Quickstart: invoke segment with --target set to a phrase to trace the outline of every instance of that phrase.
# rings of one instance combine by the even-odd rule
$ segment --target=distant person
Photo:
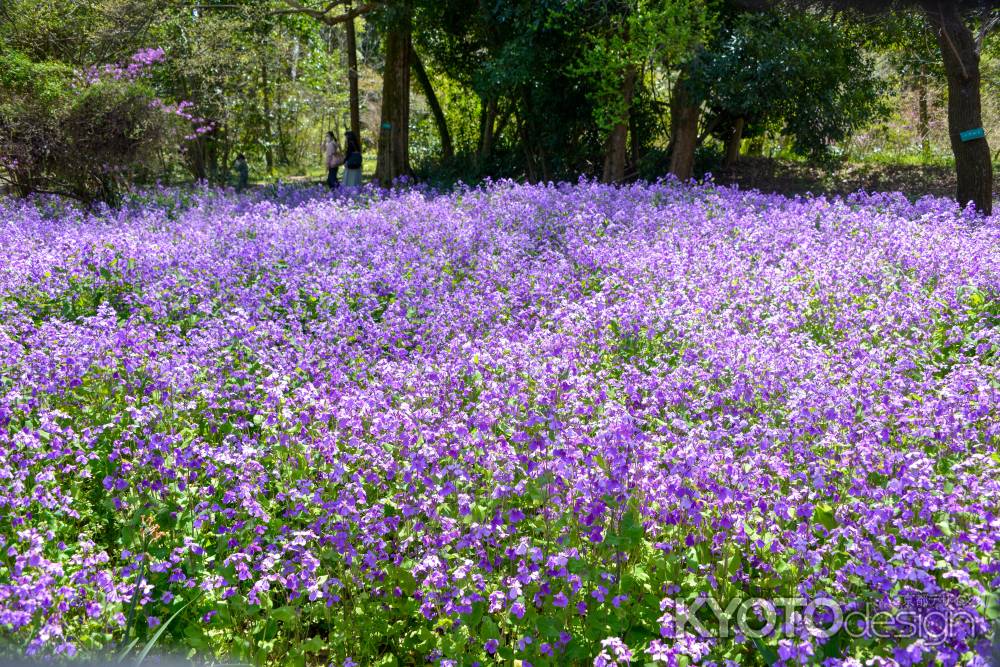
[[[362,168],[363,162],[360,143],[355,133],[351,131],[347,131],[345,136],[346,140],[344,165],[345,167],[345,176],[344,185],[347,187],[361,187]]]
[[[339,168],[344,162],[344,157],[341,152],[339,144],[333,132],[326,132],[324,147],[325,163],[327,170],[327,185],[331,190],[339,187],[339,181],[338,174]]]
[[[237,174],[237,192],[242,192],[248,187],[249,169],[248,163],[244,154],[240,153],[237,157],[233,166]]]

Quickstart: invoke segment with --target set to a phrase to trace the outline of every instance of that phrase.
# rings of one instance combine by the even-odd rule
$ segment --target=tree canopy
[[[996,82],[979,74],[982,62],[991,73],[999,13],[988,2],[769,0],[512,0],[490,3],[473,0],[81,0],[4,0],[0,5],[0,42],[5,68],[0,84],[0,142],[4,155],[0,176],[18,191],[59,190],[111,201],[114,192],[144,179],[194,178],[224,183],[236,153],[246,154],[257,178],[305,172],[316,163],[322,132],[354,129],[379,181],[414,175],[435,180],[510,177],[532,180],[574,179],[582,173],[616,183],[640,176],[693,176],[695,164],[731,167],[747,148],[765,143],[810,159],[830,162],[847,151],[853,137],[872,125],[892,120],[907,93],[917,91],[920,108],[914,144],[930,160],[936,86],[950,87],[951,144],[962,183],[958,196],[989,210],[988,142],[962,142],[957,134],[984,123],[982,112],[957,104]],[[135,65],[135,55],[155,51],[162,55],[125,79],[112,74]],[[107,169],[103,175],[74,161],[85,157]]]

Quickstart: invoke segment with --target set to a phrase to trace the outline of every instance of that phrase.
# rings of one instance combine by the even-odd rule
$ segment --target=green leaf
[[[135,637],[126,647],[119,655],[117,662],[122,663],[139,641],[139,637]]]
[[[628,549],[639,543],[644,535],[644,530],[639,512],[633,508],[626,512],[622,519],[620,533],[622,540],[622,546]]]
[[[297,620],[296,608],[289,606],[276,607],[270,611],[270,616],[277,621],[283,623],[291,623]]]
[[[156,517],[156,522],[159,528],[164,531],[169,531],[174,529],[177,524],[177,518],[175,513],[172,508],[165,508],[158,513]]]
[[[144,558],[140,563],[136,579],[136,588],[133,593],[129,608],[129,612],[127,616],[125,630],[126,638],[133,628],[133,624],[138,601],[141,596],[139,591],[143,581],[145,570],[146,559]],[[127,656],[127,651],[122,657]]]
[[[474,604],[471,612],[468,617],[467,624],[473,628],[478,626],[484,615],[486,607],[484,603],[480,601]]]
[[[417,583],[415,578],[412,573],[406,570],[401,570],[397,576],[399,587],[405,592],[407,596],[413,596],[417,587]]]
[[[539,631],[543,637],[554,638],[558,637],[563,626],[553,618],[544,616],[538,619],[537,626]]]
[[[481,627],[479,633],[480,637],[484,639],[495,639],[499,640],[501,637],[501,633],[499,628],[491,618],[485,617],[482,621]]]
[[[987,596],[985,608],[985,616],[988,620],[993,621],[1000,620],[1000,594],[996,593],[992,593]]]
[[[137,667],[142,663],[148,654],[156,644],[161,636],[172,622],[179,615],[198,598],[196,597],[183,605],[172,614],[166,622],[162,623],[155,633],[145,645],[138,657],[136,664]]]
[[[733,576],[739,569],[742,563],[742,557],[740,551],[736,551],[727,559],[726,576]]]
[[[828,530],[832,530],[837,527],[838,523],[834,513],[834,509],[830,504],[824,503],[819,503],[814,510],[814,516],[816,521],[822,525]]]
[[[184,626],[184,635],[186,639],[186,644],[197,650],[201,651],[208,650],[210,646],[209,638],[202,629],[200,625],[192,624],[188,624]]]
[[[320,637],[312,637],[302,642],[299,646],[300,650],[304,653],[312,653],[320,651],[326,646],[324,639]]]
[[[775,651],[770,647],[766,645],[758,638],[753,638],[753,642],[758,652],[767,665],[775,665],[778,661],[779,657]]]

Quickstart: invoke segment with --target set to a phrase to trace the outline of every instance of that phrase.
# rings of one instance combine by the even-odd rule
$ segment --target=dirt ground
[[[728,184],[736,183],[743,188],[787,194],[821,193],[830,194],[845,194],[859,190],[874,191],[900,191],[912,198],[929,195],[954,197],[956,182],[953,167],[935,166],[848,164],[831,171],[805,164],[758,157],[743,157],[732,170],[714,175],[716,182]],[[1000,179],[994,179],[994,200],[1000,200]]]

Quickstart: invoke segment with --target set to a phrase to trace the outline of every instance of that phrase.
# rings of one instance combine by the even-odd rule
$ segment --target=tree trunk
[[[439,134],[442,146],[442,158],[449,161],[454,155],[453,143],[444,113],[432,86],[431,82],[420,58],[411,44],[410,58],[414,73],[431,109]]]
[[[283,115],[282,110],[284,106],[284,101],[281,96],[281,86],[275,87],[275,106],[277,110],[274,114],[274,120],[272,124],[277,150],[277,155],[276,160],[278,165],[287,166],[290,164],[289,153],[289,138],[283,120]]]
[[[698,140],[698,124],[700,113],[700,107],[694,103],[686,86],[685,78],[681,77],[675,85],[671,101],[671,120],[672,142],[673,147],[671,155],[670,173],[676,176],[679,180],[686,181],[692,178],[694,165],[694,155]]]
[[[509,110],[501,114],[498,113],[493,136],[493,141],[494,145],[500,140],[506,127],[513,115]]]
[[[261,79],[263,102],[265,149],[265,158],[266,168],[269,176],[273,174],[274,164],[273,142],[271,121],[272,111],[270,93],[270,87],[266,59],[262,58],[261,65]]]
[[[206,135],[207,172],[209,176],[210,183],[217,184],[220,182],[220,172],[218,156],[218,142],[213,132]]]
[[[919,70],[917,82],[918,102],[918,131],[921,143],[921,152],[925,162],[929,160],[931,156],[931,152],[929,132],[928,86],[926,65],[921,64]]]
[[[360,119],[360,98],[359,94],[357,53],[355,19],[349,19],[345,25],[348,68],[349,90],[349,102],[350,124],[351,130],[360,142],[361,130]],[[348,1],[347,10],[351,11],[351,3]]]
[[[204,181],[208,180],[205,143],[207,139],[205,135],[201,135],[194,140],[190,142],[182,149],[187,159],[189,169],[196,181]]]
[[[629,128],[631,155],[631,163],[633,171],[637,171],[641,156],[641,139],[638,125],[635,114],[631,114],[629,121]]]
[[[525,156],[525,160],[526,176],[529,183],[534,183],[538,181],[538,170],[535,163],[535,157],[531,148],[531,137],[529,131],[527,119],[520,119],[519,126],[519,131],[521,142]]]
[[[963,141],[960,136],[961,132],[982,127],[979,57],[973,35],[965,23],[957,6],[951,2],[924,0],[925,11],[937,35],[948,83],[948,118],[950,139],[956,163],[957,179],[957,200],[963,207],[971,201],[981,213],[988,215],[992,212],[992,162],[988,144],[985,138]]]
[[[479,154],[480,161],[484,161],[492,156],[495,137],[496,118],[498,113],[498,101],[495,96],[491,96],[482,106],[480,121],[480,129]]]
[[[736,120],[733,131],[726,143],[726,153],[725,160],[723,165],[725,169],[730,169],[734,167],[739,157],[745,123],[745,119],[741,117]]]
[[[398,178],[409,175],[408,133],[410,81],[411,26],[412,14],[409,0],[402,0],[395,5],[396,17],[386,34],[381,115],[376,178],[383,187],[389,187]]]
[[[221,166],[223,177],[228,181],[229,168],[231,164],[231,159],[232,143],[231,138],[228,133],[228,125],[224,123],[221,127],[218,133],[222,138],[222,153]]]
[[[627,146],[630,112],[637,77],[637,73],[634,67],[628,65],[622,79],[621,95],[623,104],[624,114],[613,127],[608,140],[606,157],[604,165],[603,182],[608,183],[622,183],[625,179],[627,156]]]

